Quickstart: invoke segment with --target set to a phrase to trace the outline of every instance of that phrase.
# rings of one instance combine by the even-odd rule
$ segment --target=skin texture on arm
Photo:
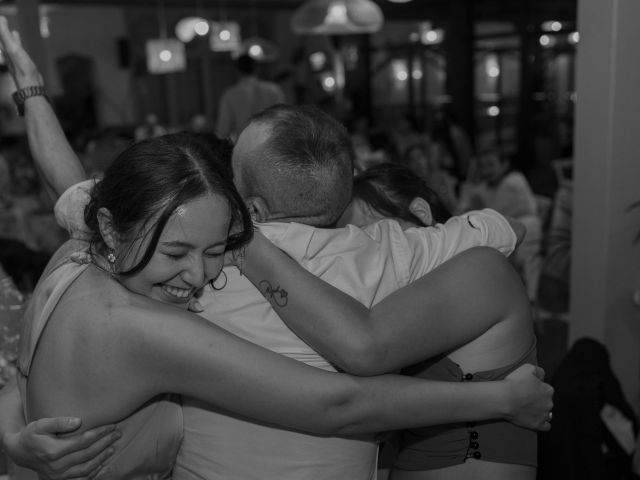
[[[0,390],[0,433],[2,437],[2,448],[15,464],[21,466],[35,468],[43,478],[72,478],[78,476],[85,476],[100,467],[103,462],[112,455],[114,450],[107,448],[120,437],[114,425],[101,426],[78,435],[62,438],[58,436],[76,431],[81,425],[81,419],[74,417],[62,417],[54,419],[45,418],[32,423],[25,428],[21,399],[14,379]]]
[[[0,391],[0,432],[3,436],[8,433],[17,431],[25,426],[22,409],[22,405],[16,383],[15,378],[12,378]]]
[[[287,326],[327,359],[344,370],[358,375],[373,375],[391,371],[454,349],[480,336],[512,310],[521,308],[519,303],[509,301],[522,293],[517,274],[502,255],[492,249],[480,247],[459,254],[431,272],[389,296],[369,310],[355,300],[300,267],[261,235],[257,236],[246,250],[242,271],[266,297]]]
[[[202,399],[220,408],[261,421],[321,434],[347,434],[377,431],[438,423],[493,418],[523,419],[528,426],[542,428],[550,405],[550,387],[543,384],[529,372],[519,372],[520,377],[506,381],[464,384],[426,381],[403,376],[389,375],[371,378],[361,378],[320,370],[274,353],[238,338],[191,313],[159,304],[144,297],[131,296],[128,302],[113,302],[116,298],[102,285],[99,291],[104,303],[113,305],[107,314],[95,314],[98,300],[83,293],[78,298],[86,307],[77,313],[82,322],[73,319],[62,304],[60,314],[54,313],[57,328],[42,338],[32,369],[30,380],[34,402],[30,411],[34,417],[65,415],[72,411],[83,418],[87,427],[125,417],[151,398],[165,392],[174,392]],[[52,356],[51,352],[61,347],[67,340],[77,347],[67,355]],[[82,278],[83,285],[91,282],[91,278]],[[529,385],[522,394],[521,382]]]
[[[70,186],[86,179],[86,174],[76,154],[69,144],[58,120],[49,102],[42,96],[30,97],[25,102],[25,117],[26,128],[30,149],[35,163],[47,185],[48,192],[54,200]],[[7,64],[17,89],[33,86],[43,86],[43,79],[38,69],[26,52],[22,47],[19,34],[9,30],[8,23],[6,17],[0,17],[0,46],[7,60]]]

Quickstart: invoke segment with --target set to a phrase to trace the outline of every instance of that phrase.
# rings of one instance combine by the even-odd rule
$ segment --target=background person
[[[457,211],[461,212],[479,208],[491,208],[503,214],[519,220],[526,226],[526,234],[514,257],[514,262],[525,282],[529,296],[532,301],[536,300],[541,264],[542,221],[538,214],[537,202],[526,178],[521,172],[512,170],[510,160],[499,152],[495,150],[490,150],[479,155],[477,163],[477,170],[462,187]]]
[[[249,122],[250,116],[272,105],[285,102],[285,95],[281,88],[275,83],[259,79],[256,75],[256,61],[247,54],[242,54],[235,61],[236,68],[240,76],[239,80],[232,86],[227,88],[221,95],[216,126],[216,134],[222,138],[230,137],[234,142],[240,133]]]

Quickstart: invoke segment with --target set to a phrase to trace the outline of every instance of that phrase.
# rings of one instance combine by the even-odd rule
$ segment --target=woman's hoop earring
[[[214,279],[213,279],[209,282],[211,286],[214,290],[219,291],[223,289],[226,286],[228,279],[226,274],[223,269],[218,276]],[[224,275],[224,283],[220,286],[217,285],[218,281],[221,277],[221,275]]]

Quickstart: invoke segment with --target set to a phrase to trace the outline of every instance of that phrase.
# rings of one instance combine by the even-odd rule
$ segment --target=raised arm
[[[261,235],[257,235],[246,251],[241,270],[266,297],[283,320],[295,333],[327,359],[345,371],[361,375],[372,375],[391,371],[454,349],[478,337],[506,316],[512,314],[527,314],[529,306],[517,274],[502,255],[490,248],[476,248],[460,254],[411,284],[389,296],[369,310],[352,298],[311,274],[281,252]]]
[[[24,107],[24,115],[28,139],[31,152],[36,165],[46,183],[48,192],[54,201],[71,185],[86,179],[86,174],[76,154],[68,142],[60,124],[49,102],[44,96],[34,96],[25,100]],[[0,17],[0,46],[17,89],[33,86],[43,86],[43,79],[37,67],[22,46],[18,32],[10,31],[6,17]]]

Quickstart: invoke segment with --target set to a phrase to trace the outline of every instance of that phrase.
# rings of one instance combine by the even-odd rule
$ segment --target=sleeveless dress
[[[162,396],[149,402],[128,417],[118,423],[117,428],[123,435],[113,446],[116,451],[108,461],[108,465],[99,478],[104,479],[171,479],[171,472],[182,438],[183,431],[182,410],[176,396]],[[36,353],[39,340],[56,305],[72,283],[89,267],[89,257],[86,252],[66,256],[42,277],[27,308],[23,322],[21,338],[21,346],[18,361],[18,387],[23,400],[23,405],[27,404],[27,384],[33,359]],[[76,249],[62,246],[69,252]],[[69,242],[77,246],[78,242]]]

